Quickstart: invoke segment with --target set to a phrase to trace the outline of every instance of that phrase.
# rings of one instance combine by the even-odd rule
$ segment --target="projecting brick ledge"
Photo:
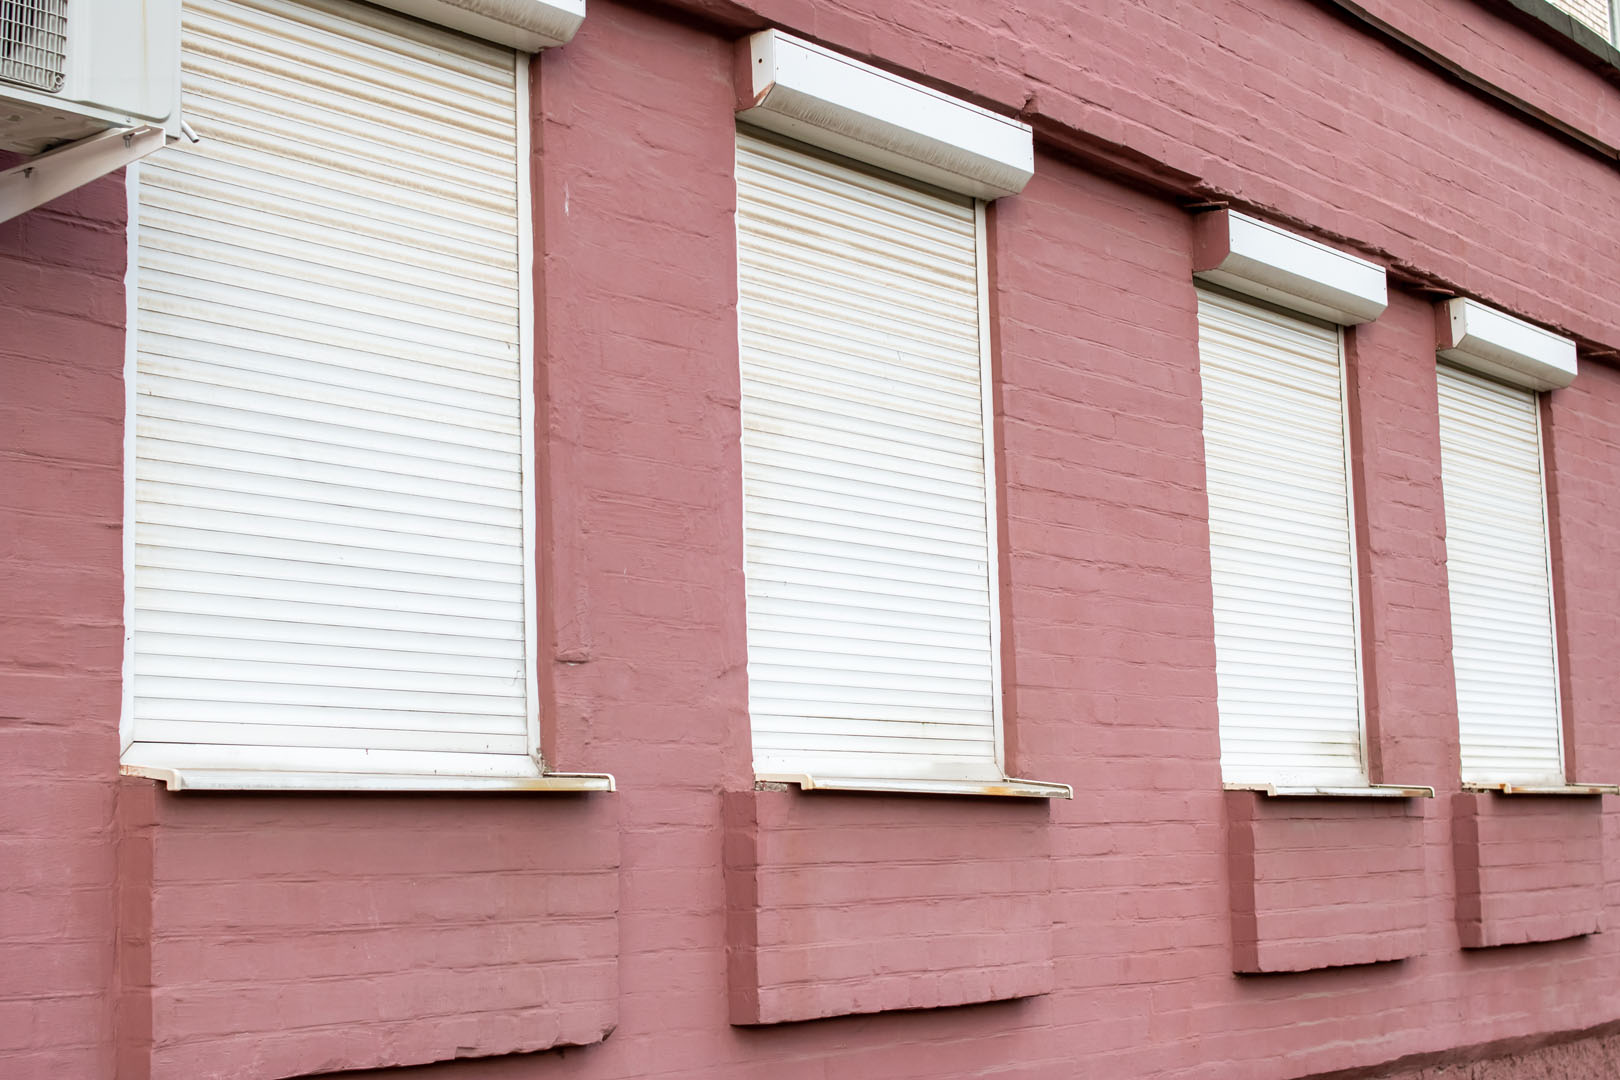
[[[120,1063],[119,1076],[205,1080],[258,1080],[528,1052],[601,1041],[618,1023],[618,801],[610,796],[395,796],[171,795],[146,780],[130,780],[121,791],[122,1021],[131,1036]]]
[[[1423,815],[1428,799],[1277,799],[1253,792],[1237,791],[1226,793],[1235,973],[1288,972],[1389,961],[1421,953],[1424,930],[1424,872]]]
[[[760,1024],[1018,998],[1045,993],[1052,988],[1050,829],[1047,803],[931,797],[748,791],[724,796],[730,1011],[733,1024]]]
[[[1454,851],[1457,876],[1457,918],[1462,946],[1472,948],[1559,940],[1599,932],[1603,905],[1603,825],[1602,798],[1462,793],[1452,798]]]

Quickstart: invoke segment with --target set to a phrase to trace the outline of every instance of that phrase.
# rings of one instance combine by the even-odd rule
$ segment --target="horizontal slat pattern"
[[[1199,294],[1200,346],[1223,776],[1227,782],[1362,783],[1363,770],[1359,666],[1338,331],[1202,289]]]
[[[1438,372],[1448,583],[1451,601],[1453,653],[1460,731],[1462,778],[1466,781],[1563,781],[1561,726],[1550,587],[1537,396],[1533,392],[1499,384],[1470,372],[1441,364]]]
[[[739,133],[737,169],[750,697],[756,768],[762,772],[804,772],[851,776],[999,778],[978,295],[979,256],[973,203],[917,190],[748,133]]]
[[[183,107],[202,139],[155,156],[140,172],[136,399],[134,736],[138,742],[214,749],[232,763],[330,764],[353,768],[355,752],[432,772],[450,754],[521,760],[528,754],[519,334],[517,91],[513,53],[349,0],[188,0],[184,13]]]

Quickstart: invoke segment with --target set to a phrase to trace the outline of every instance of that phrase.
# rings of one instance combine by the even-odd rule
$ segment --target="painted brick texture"
[[[596,1042],[613,1030],[617,1011],[617,824],[613,800],[579,796],[317,797],[170,795],[148,782],[126,781],[121,815],[128,853],[122,867],[125,1018],[150,1030],[126,1032],[119,1076],[269,1080],[326,1071],[508,1054]]]
[[[1607,284],[1620,277],[1620,192],[1613,183],[1612,158],[1578,148],[1508,112],[1342,15],[1334,4],[1213,0],[1188,11],[1142,0],[1100,6],[1068,0],[1035,0],[978,10],[932,0],[899,0],[880,6],[846,0],[672,0],[666,5],[735,30],[778,24],[1029,118],[1054,146],[1193,198],[1219,198],[1351,245],[1427,282],[1439,277],[1453,287],[1612,347],[1620,324],[1620,301]],[[1466,66],[1509,68],[1509,93],[1528,89],[1533,101],[1548,101],[1550,86],[1579,88],[1556,96],[1555,112],[1576,128],[1612,135],[1616,112],[1612,81],[1575,75],[1576,61],[1474,3],[1426,1],[1394,10],[1391,21]]]
[[[1472,948],[1555,940],[1594,933],[1602,929],[1603,841],[1602,805],[1597,798],[1518,797],[1459,792],[1452,800],[1457,886],[1458,931],[1463,947]]]
[[[1620,1015],[1620,942],[1612,932],[1506,948],[1462,949],[1452,800],[1457,787],[1429,295],[1395,289],[1386,316],[1348,336],[1374,778],[1439,786],[1443,799],[1395,822],[1358,805],[1354,814],[1395,837],[1374,850],[1327,806],[1303,818],[1358,868],[1415,891],[1373,940],[1400,940],[1403,962],[1234,976],[1233,880],[1219,762],[1190,229],[1183,201],[1216,196],[1390,259],[1405,280],[1441,281],[1602,343],[1620,344],[1620,186],[1611,165],[1529,126],[1314,2],[1216,0],[1191,8],[1036,0],[990,8],[922,0],[671,0],[653,7],[595,0],[579,37],[535,66],[543,706],[548,758],[559,767],[614,771],[621,791],[607,798],[184,797],[117,782],[123,198],[113,179],[0,228],[0,878],[0,1074],[9,1079],[290,1075],[443,1058],[408,1074],[438,1080],[754,1080],[1032,1078],[1285,1080],[1596,1028]],[[1044,142],[1034,182],[990,211],[1009,768],[1075,784],[1078,797],[1039,808],[753,792],[746,705],[732,179],[732,37],[769,20],[1032,118]],[[878,941],[863,914],[892,904],[947,932],[983,915],[945,854],[979,838],[917,835],[987,820],[1049,870],[1050,990],[1015,1000],[930,1009],[1001,961],[946,950],[936,985],[914,972],[879,993],[883,1013],[743,1028],[731,1023],[726,807],[736,799],[757,808],[752,851],[774,858],[781,891],[803,867],[842,869],[830,838],[857,835],[882,865],[928,864],[894,900],[889,875],[832,875],[845,900],[814,918],[785,891],[750,917],[785,942],[900,966],[910,943]],[[1620,779],[1615,641],[1620,631],[1620,373],[1589,351],[1580,380],[1548,403],[1565,684],[1576,778]],[[1355,921],[1376,903],[1323,885],[1341,878],[1278,845],[1271,906]],[[1584,78],[1508,23],[1488,22],[1448,46],[1563,86]],[[825,967],[769,984],[838,990],[790,1002],[800,1013],[855,1011],[874,980]],[[1620,799],[1600,805],[1603,920],[1620,908]],[[1599,1040],[1563,1059],[1528,1057],[1519,1075],[1607,1061]],[[1040,939],[1037,905],[1020,886],[1008,913],[1024,946]],[[1315,964],[1343,943],[1307,941]],[[1266,819],[1267,838],[1301,823]],[[463,1047],[496,1060],[454,1063]]]
[[[1425,944],[1425,895],[1423,807],[1418,800],[1274,799],[1251,792],[1228,792],[1227,800],[1234,972],[1250,973],[1297,971],[1402,959],[1422,952]]]
[[[1047,806],[959,798],[936,803],[890,796],[803,796],[794,792],[738,792],[725,797],[729,997],[732,1023],[761,1024],[899,1009],[928,1008],[1031,996],[1052,989],[1050,833]]]
[[[17,1080],[107,1075],[113,1044],[114,803],[121,660],[121,499],[124,224],[123,185],[115,176],[0,226],[0,758],[6,774],[0,781],[0,1073]]]

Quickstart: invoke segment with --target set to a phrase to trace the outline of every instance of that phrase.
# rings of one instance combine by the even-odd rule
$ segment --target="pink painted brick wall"
[[[1031,996],[1052,989],[1050,828],[1045,802],[909,799],[902,796],[819,795],[772,791],[728,793],[725,803],[729,997],[732,1023],[761,1024],[899,1009],[929,1008]]]
[[[1462,946],[1472,948],[1557,940],[1598,932],[1603,926],[1603,814],[1598,798],[1566,798],[1459,793],[1451,798],[1457,881],[1457,921]]]
[[[1393,261],[1404,280],[1443,281],[1595,341],[1620,345],[1620,190],[1612,165],[1526,124],[1315,3],[1219,0],[1180,13],[1146,2],[1097,7],[1042,0],[982,9],[930,0],[669,0],[654,12],[598,0],[577,40],[540,60],[536,103],[544,707],[552,761],[619,774],[611,810],[530,800],[155,797],[152,820],[114,813],[118,691],[123,199],[113,180],[0,228],[0,750],[9,770],[0,790],[0,1044],[6,1078],[113,1077],[114,1057],[188,1080],[233,1058],[269,1074],[536,1046],[584,1016],[600,1033],[607,989],[538,986],[524,964],[501,984],[445,979],[452,1002],[387,996],[439,983],[438,929],[487,957],[486,904],[503,879],[560,868],[600,880],[599,850],[528,848],[528,828],[618,840],[616,1030],[597,1045],[419,1070],[430,1078],[882,1078],[1033,1077],[1278,1080],[1587,1029],[1616,1020],[1620,943],[1609,933],[1507,949],[1460,950],[1451,814],[1422,816],[1423,949],[1401,963],[1241,978],[1232,975],[1231,885],[1219,764],[1187,199],[1225,198]],[[1017,773],[1075,783],[1077,799],[1049,806],[1051,992],[1013,1001],[751,1029],[730,1024],[723,792],[751,799],[742,603],[730,66],[732,36],[770,20],[1032,118],[1046,147],[1029,190],[992,208],[1010,764]],[[1396,291],[1384,319],[1351,335],[1376,761],[1384,779],[1456,789],[1427,297]],[[1620,374],[1589,355],[1576,385],[1549,406],[1572,741],[1581,778],[1620,778],[1616,667]],[[239,915],[209,890],[232,883],[260,904],[290,883],[212,845],[215,832],[270,851],[333,841],[350,865],[313,864],[336,899],[374,896],[388,874],[373,852],[406,849],[440,877],[462,863],[461,837],[498,832],[520,846],[487,849],[431,919],[398,918],[372,969],[268,917]],[[239,931],[299,953],[263,961],[280,982],[255,1000],[289,1011],[262,1049],[215,1039],[251,954],[197,945]],[[1448,47],[1560,88],[1586,78],[1509,24],[1491,21]],[[322,973],[376,1005],[352,1040],[323,1033]],[[1620,906],[1620,805],[1604,799],[1604,915]],[[881,831],[890,799],[870,799],[846,831]],[[905,813],[948,818],[948,803],[906,800]],[[864,924],[834,925],[833,945],[862,942]],[[1616,106],[1613,95],[1586,106],[1595,131]],[[824,806],[786,792],[787,813]]]
[[[1227,802],[1234,971],[1246,973],[1299,971],[1400,959],[1423,952],[1425,941],[1424,805],[1421,800],[1275,799],[1251,792],[1227,792]]]
[[[126,1003],[149,1028],[128,1034],[120,1077],[268,1080],[325,1071],[518,1053],[600,1041],[617,1024],[617,807],[611,799],[576,796],[170,796],[148,782],[126,781],[120,822],[134,854],[123,863]]]
[[[1355,327],[1346,334],[1351,450],[1356,508],[1364,692],[1371,776],[1376,782],[1454,787],[1459,781],[1459,753],[1444,540],[1444,501],[1440,484],[1439,429],[1433,307],[1427,298],[1394,291],[1388,309],[1376,322]]]
[[[6,772],[0,782],[0,1074],[18,1079],[105,1075],[111,1063],[115,852],[113,824],[121,661],[121,504],[124,224],[123,185],[117,176],[86,187],[46,208],[0,224],[0,760]]]
[[[1198,197],[1229,199],[1371,253],[1424,280],[1436,279],[1594,340],[1616,345],[1620,301],[1607,283],[1620,278],[1620,244],[1594,241],[1593,226],[1607,236],[1620,215],[1612,161],[1527,123],[1326,4],[1273,0],[1214,0],[1186,11],[1143,0],[1096,6],[1053,0],[971,9],[934,0],[898,0],[878,6],[853,0],[672,0],[666,6],[717,22],[733,32],[776,23],[1028,117],[1048,140],[1099,164]],[[1559,116],[1612,139],[1617,111],[1612,81],[1582,75],[1577,62],[1500,17],[1483,17],[1478,3],[1423,0],[1421,13],[1394,16],[1416,39],[1545,102],[1558,86]],[[1450,14],[1467,17],[1468,33],[1457,30]],[[1520,60],[1504,77],[1507,53]],[[1438,38],[1442,25],[1462,43]]]

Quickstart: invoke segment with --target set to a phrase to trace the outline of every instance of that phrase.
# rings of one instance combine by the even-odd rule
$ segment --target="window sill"
[[[763,773],[755,775],[758,783],[798,785],[803,791],[827,791],[1041,798],[1073,799],[1073,787],[1066,784],[1007,778],[997,781],[878,778],[814,776],[804,774]]]
[[[1582,797],[1608,795],[1620,795],[1620,784],[1582,783],[1558,784],[1523,784],[1508,782],[1464,782],[1461,789],[1467,792],[1488,792],[1505,795],[1566,796]]]
[[[1285,785],[1245,782],[1223,784],[1224,789],[1230,791],[1254,791],[1272,797],[1301,798],[1433,798],[1437,795],[1433,786],[1382,784],[1345,786]]]
[[[554,773],[526,776],[462,775],[391,773],[361,773],[192,768],[171,768],[125,764],[119,769],[123,775],[147,778],[164,783],[170,791],[275,792],[615,792],[615,779],[606,773]]]

